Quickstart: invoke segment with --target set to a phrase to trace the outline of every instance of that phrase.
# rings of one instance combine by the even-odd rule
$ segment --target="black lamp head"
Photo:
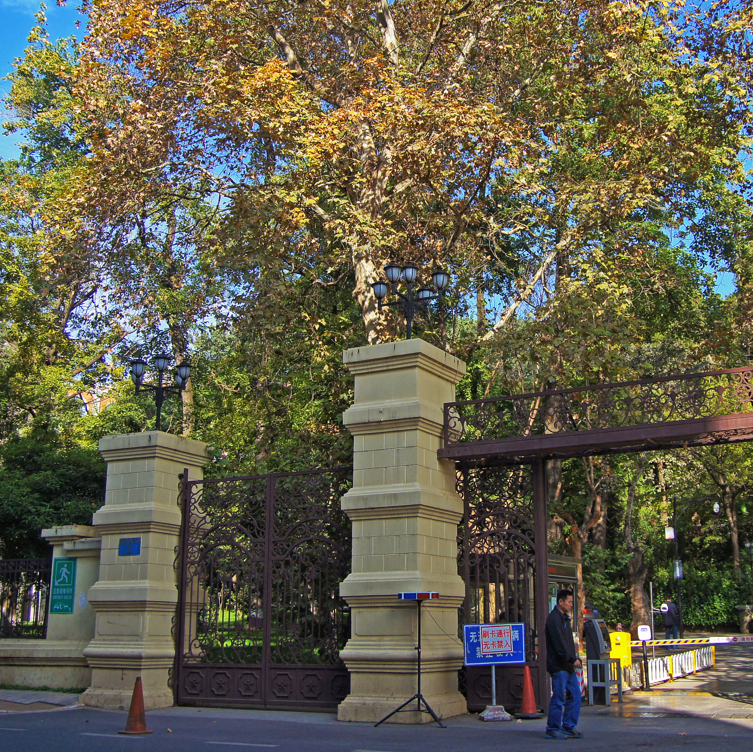
[[[138,358],[131,361],[130,376],[134,384],[138,386],[141,384],[147,365],[144,359]]]
[[[414,264],[412,262],[408,262],[402,269],[402,277],[406,283],[411,284],[416,280],[418,271],[418,267]]]
[[[393,284],[397,283],[400,278],[401,270],[399,265],[393,262],[389,262],[384,268],[385,273],[389,282]]]
[[[388,285],[384,282],[379,280],[371,284],[377,300],[381,302],[387,294],[388,290]]]
[[[444,291],[449,284],[450,276],[447,272],[442,269],[437,269],[432,275],[432,279],[438,291]]]
[[[168,369],[170,361],[170,356],[163,354],[159,354],[155,356],[155,366],[160,373],[164,373]]]

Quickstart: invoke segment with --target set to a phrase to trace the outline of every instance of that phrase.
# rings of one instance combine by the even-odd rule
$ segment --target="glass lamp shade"
[[[390,283],[395,284],[399,280],[401,271],[399,265],[393,262],[391,262],[384,267],[385,274]]]
[[[177,373],[176,382],[179,377],[184,385],[188,380],[190,376],[190,372],[191,368],[190,364],[187,360],[183,360],[176,368]]]
[[[187,381],[180,373],[176,372],[174,379],[176,387],[181,390],[185,387]]]
[[[414,283],[417,277],[418,267],[414,264],[410,262],[404,266],[402,270],[402,277],[406,283]]]
[[[381,281],[376,282],[372,283],[373,290],[376,297],[379,301],[383,300],[387,294],[388,290],[388,286],[385,282]]]
[[[155,365],[158,371],[162,373],[168,369],[169,365],[170,359],[168,355],[161,354],[156,356],[155,357]]]
[[[721,508],[718,502],[716,502],[713,507],[713,510],[715,514],[718,514],[720,512]]]
[[[438,290],[442,291],[446,289],[449,283],[450,279],[450,275],[446,271],[439,269],[432,274],[432,279],[435,285]]]
[[[432,291],[428,288],[422,287],[424,288],[419,289],[417,293],[417,298],[420,300],[424,300],[428,298],[432,297]]]
[[[139,358],[131,361],[130,374],[132,380],[134,384],[139,385],[144,376],[147,364],[143,359]]]

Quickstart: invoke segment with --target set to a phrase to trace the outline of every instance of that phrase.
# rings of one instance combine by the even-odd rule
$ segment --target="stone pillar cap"
[[[113,461],[135,459],[142,459],[147,456],[158,456],[188,465],[205,464],[209,461],[206,443],[164,432],[149,431],[138,433],[109,436],[100,439],[98,448],[107,461]]]
[[[349,371],[355,375],[373,372],[380,372],[416,367],[434,372],[455,384],[466,373],[466,363],[447,352],[421,339],[413,339],[395,342],[349,349],[343,352],[343,361]]]
[[[90,538],[99,537],[101,533],[94,526],[76,525],[70,525],[68,526],[60,526],[41,530],[41,537],[48,540],[52,544],[56,542],[63,543],[77,540],[83,538]]]

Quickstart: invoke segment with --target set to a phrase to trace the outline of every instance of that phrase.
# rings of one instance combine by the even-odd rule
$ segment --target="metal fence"
[[[46,635],[49,588],[51,577],[51,559],[14,559],[0,560],[0,638],[23,638],[44,639]]]
[[[707,668],[712,668],[715,664],[714,647],[710,645],[693,650],[681,652],[676,655],[666,656],[649,659],[649,679],[650,685],[654,685],[677,679]],[[643,662],[639,661],[623,669],[624,673],[623,682],[626,689],[640,689],[643,685]]]

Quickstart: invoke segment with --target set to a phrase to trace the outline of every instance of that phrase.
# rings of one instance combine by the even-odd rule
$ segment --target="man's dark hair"
[[[573,597],[573,591],[565,589],[558,591],[557,596],[557,602],[562,601],[569,597]]]

